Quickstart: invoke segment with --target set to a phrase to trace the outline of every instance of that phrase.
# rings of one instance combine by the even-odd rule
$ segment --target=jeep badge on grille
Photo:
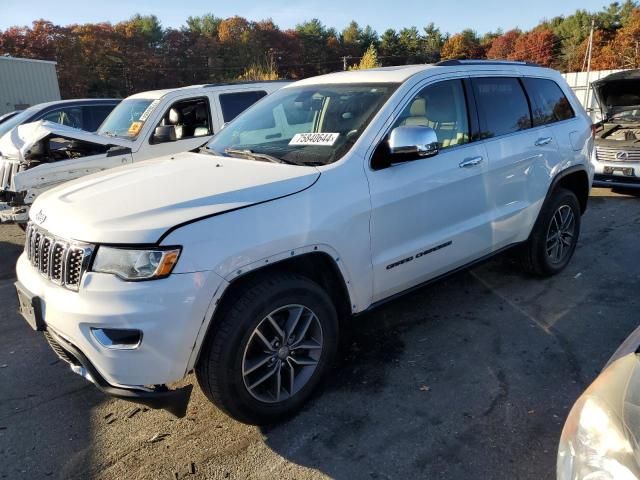
[[[47,218],[45,214],[41,209],[35,216],[34,219],[38,224],[42,224],[46,219]]]

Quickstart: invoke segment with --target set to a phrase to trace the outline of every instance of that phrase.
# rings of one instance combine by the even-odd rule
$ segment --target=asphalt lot
[[[107,399],[55,357],[42,336],[32,331],[18,315],[12,286],[14,262],[22,250],[23,234],[17,227],[0,226],[0,478],[16,479],[63,478],[67,479],[292,478],[386,479],[391,478],[501,479],[545,479],[554,477],[557,441],[569,407],[628,334],[639,324],[637,294],[640,278],[637,243],[640,224],[640,199],[596,190],[584,219],[580,244],[569,269],[553,279],[541,280],[522,275],[507,255],[413,293],[368,314],[353,319],[343,334],[343,345],[336,367],[323,389],[301,413],[288,422],[268,428],[249,427],[230,420],[210,405],[196,387],[186,418],[178,420],[161,411],[137,411],[131,403]]]

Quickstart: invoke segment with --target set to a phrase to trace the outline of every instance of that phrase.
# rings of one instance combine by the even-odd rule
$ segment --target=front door
[[[381,169],[368,171],[372,205],[371,230],[374,277],[374,301],[380,300],[463,265],[491,251],[491,233],[488,221],[490,208],[486,174],[488,165],[486,152],[482,143],[470,142],[470,120],[463,80],[456,79],[443,81],[427,86],[409,101],[393,127],[405,125],[419,125],[432,128],[436,131],[440,148],[438,155],[395,164]],[[386,138],[373,155],[384,155]]]

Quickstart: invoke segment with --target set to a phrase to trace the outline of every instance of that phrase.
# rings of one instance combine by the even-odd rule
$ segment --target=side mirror
[[[155,130],[152,139],[154,143],[163,143],[177,140],[176,139],[176,132],[174,126],[170,125],[171,126],[158,126]]]
[[[420,157],[431,157],[437,155],[439,151],[439,145],[437,135],[433,128],[422,126],[400,126],[393,129],[390,134],[388,140],[389,152],[393,155],[407,156],[414,155]]]

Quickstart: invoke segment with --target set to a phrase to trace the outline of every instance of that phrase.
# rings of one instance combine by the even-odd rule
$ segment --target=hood
[[[63,137],[69,139],[74,139],[107,146],[111,145],[118,146],[131,147],[131,142],[127,140],[116,137],[111,137],[97,134],[51,122],[43,120],[35,122],[19,125],[0,138],[0,155],[10,159],[24,161],[25,157],[35,144],[48,136],[55,137]]]
[[[640,70],[627,70],[620,72],[614,73],[592,83],[594,93],[606,120],[610,119],[613,115],[627,111],[636,110],[640,109]]]
[[[200,218],[267,201],[302,191],[315,183],[321,173],[314,167],[294,166],[187,152],[116,168],[78,179],[44,192],[35,201],[30,211],[31,219],[53,234],[64,238],[96,243],[131,244],[153,244],[171,227]]]

